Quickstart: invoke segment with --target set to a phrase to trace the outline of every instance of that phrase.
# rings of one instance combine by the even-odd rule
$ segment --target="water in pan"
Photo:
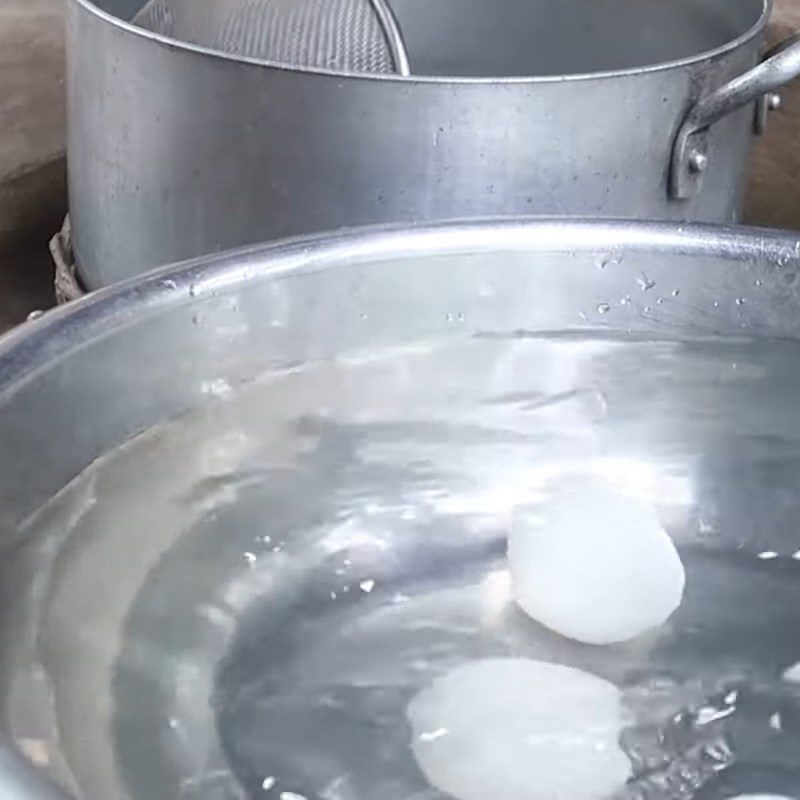
[[[242,387],[210,382],[207,407],[138,437],[88,468],[31,521],[25,547],[2,578],[17,599],[13,647],[7,643],[8,719],[22,748],[89,800],[263,798],[326,800],[431,800],[445,796],[429,785],[414,758],[407,705],[437,678],[477,659],[529,658],[577,668],[619,687],[625,714],[616,741],[630,764],[630,780],[615,791],[619,798],[702,800],[757,793],[800,798],[800,687],[790,680],[800,656],[800,534],[800,433],[796,413],[800,350],[790,343],[659,342],[604,338],[512,336],[422,344],[271,373]],[[537,625],[513,603],[504,553],[510,513],[518,504],[538,503],[574,474],[593,474],[652,503],[681,554],[687,581],[682,605],[665,625],[628,643],[604,646],[580,644]],[[507,730],[476,730],[475,737],[496,742]],[[536,781],[535,753],[518,765]]]

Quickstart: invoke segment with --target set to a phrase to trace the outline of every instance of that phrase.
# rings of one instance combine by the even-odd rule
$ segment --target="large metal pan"
[[[106,285],[165,263],[254,242],[360,224],[539,213],[719,221],[737,219],[748,147],[755,130],[761,129],[775,90],[800,72],[800,44],[794,42],[756,67],[770,7],[766,0],[504,0],[501,12],[487,0],[437,0],[434,14],[428,0],[394,0],[415,74],[410,78],[329,73],[231,57],[149,34],[128,24],[144,0],[69,0],[69,174],[74,246],[81,276],[90,289]]]
[[[28,800],[58,797],[46,774],[86,800],[153,800],[286,797],[405,798],[431,796],[411,759],[401,708],[416,689],[464,658],[513,654],[578,666],[619,686],[634,713],[620,746],[640,748],[636,776],[622,797],[729,797],[742,794],[798,796],[797,691],[779,675],[800,660],[798,538],[800,347],[800,238],[797,234],[665,224],[537,221],[466,224],[348,234],[222,255],[106,289],[27,324],[0,341],[0,678],[6,747],[0,750],[0,796]],[[504,545],[510,507],[581,469],[618,482],[655,506],[686,567],[687,592],[669,624],[627,646],[589,647],[556,636],[514,610],[504,588]]]

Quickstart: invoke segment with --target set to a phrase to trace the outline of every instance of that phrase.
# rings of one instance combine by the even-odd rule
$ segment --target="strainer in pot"
[[[409,63],[401,31],[388,0],[149,0],[133,20],[138,26],[160,34],[238,56],[263,59],[301,67],[331,69],[348,72],[409,74]]]

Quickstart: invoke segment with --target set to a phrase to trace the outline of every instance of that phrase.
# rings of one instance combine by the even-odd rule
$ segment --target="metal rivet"
[[[781,95],[775,92],[767,93],[766,101],[767,107],[771,110],[778,110],[781,106]]]
[[[688,163],[689,170],[694,173],[701,173],[705,171],[708,165],[708,156],[698,150],[694,150],[689,154]]]

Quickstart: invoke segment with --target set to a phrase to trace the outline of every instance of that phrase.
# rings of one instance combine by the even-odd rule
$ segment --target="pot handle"
[[[675,199],[688,199],[697,193],[702,186],[703,176],[708,165],[707,146],[707,135],[709,127],[729,114],[756,100],[755,131],[760,134],[763,130],[767,109],[778,107],[780,98],[773,92],[800,74],[800,30],[793,35],[769,50],[762,61],[758,65],[697,101],[689,110],[679,130],[673,145],[670,173],[670,196]]]

